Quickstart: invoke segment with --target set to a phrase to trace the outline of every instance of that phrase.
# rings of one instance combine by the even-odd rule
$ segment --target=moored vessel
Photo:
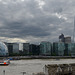
[[[0,65],[9,65],[10,64],[10,60],[0,60]]]

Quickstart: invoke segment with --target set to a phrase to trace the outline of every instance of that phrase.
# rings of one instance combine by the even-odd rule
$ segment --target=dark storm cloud
[[[20,23],[16,22],[14,23],[10,23],[6,26],[8,27],[5,27],[5,32],[7,28],[8,32],[11,31],[9,32],[13,35],[11,36],[10,35],[10,34],[7,35],[6,33],[7,36],[11,37],[22,37],[31,36],[35,36],[40,37],[38,36],[42,37],[40,36],[46,36],[50,34],[50,33],[47,32],[47,29],[39,27],[40,26],[38,26],[33,25],[35,26],[31,25],[27,26],[29,25],[24,25],[24,23]],[[3,26],[3,28],[4,28],[4,27]],[[46,30],[46,31],[45,32],[45,30]],[[15,36],[15,35],[16,35],[17,36]]]
[[[51,17],[47,17],[45,16],[45,18],[43,18],[43,16],[38,18],[37,17],[34,19],[28,21],[28,18],[27,21],[24,22],[23,20],[22,22],[11,22],[9,23],[9,22],[6,22],[5,26],[4,26],[1,28],[1,31],[4,31],[5,33],[4,34],[2,33],[4,36],[7,36],[7,37],[20,37],[21,38],[21,37],[26,37],[26,36],[42,37],[42,36],[47,36],[50,35],[51,33],[50,31],[56,30],[57,28],[54,27],[58,27],[58,24],[61,23],[61,21],[64,21],[64,20],[60,20],[60,19],[58,19],[56,20],[57,17],[53,17],[52,15]],[[52,27],[49,24],[55,24],[55,26]],[[53,23],[53,20],[55,20],[55,23]],[[6,34],[7,31],[7,34]],[[28,22],[27,21],[28,21]]]
[[[72,20],[74,19],[72,19],[74,15],[75,9],[74,10],[75,6],[74,3],[75,1],[73,0],[72,1],[68,0],[10,0],[12,1],[8,0],[4,0],[0,1],[0,36],[2,37],[6,37],[10,38],[11,37],[15,38],[15,37],[24,39],[25,38],[32,36],[34,38],[30,41],[34,41],[35,36],[39,41],[39,37],[41,41],[42,37],[44,38],[44,39],[48,37],[48,41],[49,39],[49,37],[51,37],[50,40],[51,39],[59,34],[63,32],[64,33],[67,35],[67,33],[69,30],[73,29],[73,25],[69,25],[73,22]],[[72,32],[71,30],[70,34],[68,34],[69,36]],[[66,32],[66,29],[67,27],[68,29]],[[44,3],[42,6],[42,2]],[[69,29],[68,27],[70,27]]]

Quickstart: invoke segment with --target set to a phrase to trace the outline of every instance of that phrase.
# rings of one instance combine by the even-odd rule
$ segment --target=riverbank
[[[17,60],[24,59],[22,60],[27,59],[58,59],[56,60],[61,59],[75,59],[75,56],[11,56],[7,57],[0,57],[0,59],[4,59],[5,58],[10,59],[8,58],[12,59],[16,60],[15,59]]]

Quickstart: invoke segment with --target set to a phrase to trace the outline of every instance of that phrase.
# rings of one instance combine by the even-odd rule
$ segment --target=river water
[[[69,63],[75,63],[75,59],[59,59],[61,60],[53,59],[34,59],[30,60],[18,60],[10,61],[10,65],[6,66],[0,66],[0,75],[3,75],[3,70],[5,70],[5,75],[23,75],[21,72],[26,72],[26,74],[25,75],[32,75],[32,73],[43,72],[43,69],[46,64],[56,64]]]

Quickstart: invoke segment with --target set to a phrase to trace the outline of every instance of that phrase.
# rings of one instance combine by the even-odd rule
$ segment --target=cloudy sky
[[[0,0],[0,39],[1,41],[10,42],[23,42],[38,43],[42,41],[49,41],[53,42],[54,41],[58,41],[58,36],[62,33],[66,36],[71,36],[73,38],[74,19],[75,13],[75,0]]]

